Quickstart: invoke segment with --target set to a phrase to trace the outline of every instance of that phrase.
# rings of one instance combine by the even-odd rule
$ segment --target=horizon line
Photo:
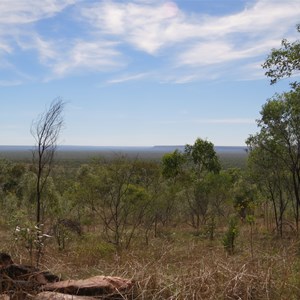
[[[152,145],[85,145],[69,144],[66,144],[62,145],[57,145],[57,148],[62,147],[94,147],[119,148],[144,148],[163,147],[184,147],[188,144],[170,144],[162,145],[164,144]],[[0,144],[0,147],[34,147],[37,145],[25,145],[17,144],[19,145],[5,144]],[[214,147],[247,147],[247,145],[214,145]]]

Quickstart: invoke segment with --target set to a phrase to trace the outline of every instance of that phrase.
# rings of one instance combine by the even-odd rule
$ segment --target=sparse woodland
[[[295,81],[291,86],[291,90],[270,98],[262,108],[258,122],[258,133],[250,136],[247,140],[249,151],[247,166],[243,168],[224,167],[210,142],[199,138],[191,145],[186,145],[184,152],[177,151],[164,155],[161,161],[132,159],[120,156],[110,159],[96,157],[81,164],[54,164],[56,142],[62,122],[59,109],[55,131],[45,132],[55,139],[43,139],[41,135],[46,127],[37,127],[37,149],[33,162],[0,160],[0,234],[2,251],[9,252],[17,261],[42,266],[65,278],[81,278],[94,275],[114,275],[134,279],[136,283],[135,299],[300,299],[300,242],[299,238],[300,198],[300,85]],[[283,78],[298,73],[300,64],[299,41],[291,43],[284,40],[281,49],[273,49],[263,66],[272,84]]]

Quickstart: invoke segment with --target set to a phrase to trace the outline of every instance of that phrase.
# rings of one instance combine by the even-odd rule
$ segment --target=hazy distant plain
[[[75,161],[84,163],[93,158],[102,157],[106,159],[112,159],[121,156],[125,156],[131,159],[142,159],[159,161],[164,154],[171,152],[177,149],[181,151],[184,151],[184,146],[180,145],[176,146],[129,147],[117,146],[71,146],[59,146],[57,149],[56,157],[58,161]],[[246,147],[238,146],[216,146],[215,149],[221,160],[223,167],[227,168],[230,167],[245,167],[247,155]],[[33,146],[0,146],[0,159],[6,159],[20,161],[30,161],[32,157]]]

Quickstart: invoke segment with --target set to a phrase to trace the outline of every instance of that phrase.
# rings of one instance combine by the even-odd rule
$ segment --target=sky
[[[30,132],[31,124],[50,104],[54,99],[59,98],[66,102],[64,113],[65,124],[60,136],[60,144],[67,145],[112,146],[190,145],[198,138],[206,139],[218,146],[242,146],[249,135],[257,132],[256,121],[263,104],[276,93],[289,90],[289,78],[271,86],[261,66],[273,48],[280,48],[282,38],[294,41],[300,38],[295,25],[300,22],[300,0],[137,0],[131,1],[99,0],[0,0],[0,145],[34,145],[34,139]]]

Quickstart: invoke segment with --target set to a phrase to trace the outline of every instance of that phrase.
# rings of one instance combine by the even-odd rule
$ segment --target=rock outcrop
[[[89,278],[82,280],[69,280],[46,284],[41,288],[45,291],[49,291],[82,296],[104,296],[108,299],[124,299],[124,295],[129,296],[132,294],[133,283],[131,280],[125,279],[119,277],[103,276],[97,276]]]
[[[42,300],[51,299],[66,300],[71,299],[76,300],[101,299],[133,299],[133,290],[134,284],[132,280],[117,277],[105,276],[96,276],[81,280],[66,280],[62,281],[59,277],[47,271],[42,271],[34,267],[25,265],[19,265],[14,263],[9,255],[5,253],[0,253],[0,299],[26,299],[29,294],[31,299]]]

